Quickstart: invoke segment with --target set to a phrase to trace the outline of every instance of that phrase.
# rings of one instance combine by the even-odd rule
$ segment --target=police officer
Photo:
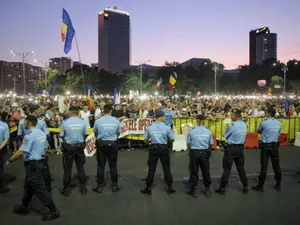
[[[163,123],[171,128],[172,131],[173,128],[173,119],[175,116],[175,112],[171,110],[173,109],[168,108],[168,107],[167,103],[163,102],[162,103],[162,111],[163,111],[165,115],[164,116],[165,119],[164,119]],[[168,142],[168,147],[170,152],[174,151],[173,150],[173,142]]]
[[[50,209],[43,215],[43,220],[51,220],[56,219],[60,217],[60,213],[56,207],[52,199],[51,195],[46,189],[45,181],[43,176],[44,166],[43,156],[47,145],[47,139],[45,133],[36,127],[38,121],[36,117],[32,115],[28,115],[24,121],[24,128],[29,130],[29,134],[24,136],[23,142],[19,150],[8,160],[6,164],[8,165],[19,158],[23,156],[25,163],[25,175],[24,196],[22,200],[22,205],[14,207],[14,213],[23,215],[27,215],[29,211],[28,205],[29,205],[34,194],[46,208]]]
[[[37,125],[36,127],[44,132],[47,136],[47,139],[49,143],[50,141],[50,135],[46,124],[44,120],[39,119],[40,113],[40,106],[35,104],[32,104],[29,106],[30,114],[31,115],[35,116],[38,120]],[[51,183],[51,175],[49,166],[48,162],[48,158],[46,153],[45,151],[44,159],[45,167],[44,174],[44,178],[46,183],[46,187],[49,192],[53,191],[52,190]],[[24,119],[25,118],[21,119],[19,123],[17,135],[21,140],[24,136],[29,134],[29,130],[26,130],[24,126]]]
[[[167,193],[170,194],[174,193],[175,191],[172,186],[173,180],[170,168],[170,157],[168,145],[168,141],[174,142],[174,136],[172,132],[170,127],[165,125],[163,122],[165,119],[164,117],[165,113],[161,110],[157,110],[155,113],[156,121],[149,125],[146,130],[144,135],[144,139],[147,144],[151,138],[151,143],[149,147],[148,168],[148,173],[146,181],[146,185],[147,185],[145,189],[141,190],[141,193],[150,195],[152,194],[151,189],[156,170],[158,159],[160,159],[163,168],[165,180],[168,186],[167,189]]]
[[[118,149],[117,140],[121,130],[120,122],[116,118],[111,116],[112,112],[112,105],[104,105],[104,115],[95,121],[94,128],[95,137],[97,138],[96,144],[97,150],[97,155],[96,153],[97,159],[97,187],[92,190],[98,193],[102,193],[103,189],[105,185],[104,176],[106,161],[108,161],[109,166],[110,170],[112,185],[112,192],[116,192],[120,190],[120,188],[118,185],[118,174],[117,167],[118,153]]]
[[[209,159],[211,155],[211,145],[213,145],[213,140],[211,131],[204,127],[206,117],[202,115],[198,115],[197,118],[198,126],[192,129],[189,133],[187,139],[187,146],[189,150],[190,160],[190,177],[189,181],[192,188],[186,193],[195,197],[196,197],[195,191],[198,181],[199,166],[200,166],[202,173],[203,178],[203,182],[205,186],[205,195],[209,197],[211,194],[210,186],[211,184],[211,179],[209,169]]]
[[[253,190],[259,191],[263,191],[264,182],[267,174],[268,163],[270,157],[272,164],[275,175],[274,177],[276,182],[274,188],[279,191],[281,187],[282,174],[281,173],[279,158],[279,153],[278,149],[280,144],[278,140],[280,135],[281,127],[281,123],[274,118],[276,111],[273,107],[267,109],[266,117],[268,118],[266,120],[262,121],[258,129],[258,133],[262,134],[260,144],[261,153],[260,156],[261,165],[261,169],[257,186],[252,187]]]
[[[3,174],[4,176],[4,159],[6,152],[7,148],[6,147],[9,140],[9,128],[7,123],[3,122],[7,117],[7,113],[6,112],[2,112],[0,116],[0,194],[2,194],[8,192],[9,192],[9,190],[4,183]]]
[[[228,127],[224,135],[227,140],[223,158],[223,174],[221,179],[221,183],[219,188],[214,191],[220,194],[225,194],[225,189],[227,185],[231,170],[233,162],[235,163],[240,179],[243,185],[243,193],[248,193],[248,181],[246,173],[244,166],[245,162],[244,157],[244,152],[243,152],[247,129],[246,123],[242,121],[241,111],[238,109],[233,109],[231,114],[231,118],[233,122],[232,126]]]
[[[84,166],[86,159],[84,152],[85,144],[85,139],[88,134],[87,129],[86,123],[83,119],[79,118],[79,108],[76,106],[70,106],[69,110],[70,114],[70,118],[65,121],[62,125],[60,135],[64,139],[63,146],[63,163],[64,173],[63,184],[63,188],[60,193],[65,196],[70,196],[71,189],[70,188],[72,172],[72,167],[74,159],[75,160],[78,173],[78,177],[80,185],[80,191],[82,195],[87,194],[86,181],[86,176]]]

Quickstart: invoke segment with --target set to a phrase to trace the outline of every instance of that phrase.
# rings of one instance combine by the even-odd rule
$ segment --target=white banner
[[[145,119],[126,119],[121,122],[121,133],[119,137],[120,138],[122,138],[128,135],[137,135],[141,134],[142,135],[144,134],[147,127],[147,126],[153,122],[153,119],[147,118],[143,118]]]

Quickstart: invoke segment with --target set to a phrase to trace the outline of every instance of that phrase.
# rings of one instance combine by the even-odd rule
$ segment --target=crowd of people
[[[74,100],[70,102],[62,114],[54,103],[44,104],[33,104],[23,105],[22,110],[18,107],[22,103],[17,101],[10,104],[5,103],[1,112],[0,135],[1,151],[11,138],[13,151],[6,163],[7,166],[23,156],[25,171],[24,195],[22,199],[22,204],[14,208],[14,213],[25,215],[29,213],[29,205],[34,194],[42,202],[47,210],[44,215],[43,220],[52,220],[60,217],[60,213],[56,207],[52,198],[51,178],[46,151],[48,147],[50,135],[47,126],[61,127],[60,132],[57,136],[62,147],[63,153],[63,167],[64,171],[62,195],[70,196],[71,188],[72,161],[76,162],[81,195],[87,194],[85,168],[84,170],[85,158],[84,151],[88,128],[92,127],[96,138],[97,180],[97,185],[93,190],[98,193],[102,193],[103,189],[106,185],[104,178],[105,165],[108,160],[112,183],[112,192],[119,192],[117,163],[118,157],[118,139],[121,129],[120,119],[144,117],[145,110],[148,112],[147,117],[152,115],[156,120],[145,129],[144,140],[149,145],[148,174],[146,179],[146,188],[141,190],[142,194],[152,195],[151,188],[154,178],[158,160],[161,162],[167,187],[166,192],[170,194],[174,194],[170,155],[174,138],[172,130],[172,119],[185,110],[179,109],[179,105],[188,103],[175,103],[165,101],[153,102],[149,105],[131,103],[129,107],[117,105],[113,108],[109,102],[102,102],[91,112],[83,102]],[[221,100],[211,103],[192,103],[191,108],[188,112],[192,115],[196,114],[197,126],[188,133],[187,140],[187,148],[189,152],[189,166],[190,176],[187,194],[196,197],[195,191],[198,181],[198,172],[201,167],[205,191],[205,195],[209,197],[211,193],[210,187],[211,183],[209,160],[213,143],[212,132],[206,128],[204,122],[208,116],[213,117],[215,112],[224,111],[223,117],[230,115],[233,124],[229,126],[224,134],[226,141],[223,159],[223,173],[220,186],[215,192],[223,195],[227,186],[232,164],[235,163],[243,186],[243,192],[248,194],[248,180],[244,165],[245,161],[243,151],[247,130],[246,124],[242,119],[246,112],[245,107],[250,106],[248,102],[226,102],[223,106]],[[281,123],[275,119],[279,102],[264,102],[258,105],[252,103],[251,116],[265,116],[266,120],[262,121],[257,132],[263,134],[260,141],[261,157],[261,169],[258,184],[251,188],[256,191],[263,191],[268,165],[268,161],[270,157],[275,174],[275,190],[280,191],[282,177],[280,168],[278,147],[281,128]],[[5,193],[10,190],[5,186],[2,178],[3,168],[3,159],[1,155],[0,193]],[[294,103],[288,110],[295,110],[300,107]]]

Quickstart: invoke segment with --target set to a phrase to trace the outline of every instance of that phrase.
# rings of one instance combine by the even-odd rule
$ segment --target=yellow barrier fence
[[[295,118],[283,119],[278,119],[282,125],[281,134],[288,134],[288,140],[294,140],[297,132],[300,132],[300,118],[296,117]],[[216,135],[216,140],[225,140],[223,136],[228,124],[224,123],[226,118],[217,118],[215,119],[207,119],[205,122],[205,126],[210,129],[212,133]],[[182,134],[182,125],[189,124],[193,126],[197,126],[197,122],[195,118],[175,118],[173,121],[174,128],[178,134]],[[249,118],[245,120],[247,125],[248,133],[256,133],[259,126],[261,122],[265,118]],[[143,135],[139,134],[130,134],[125,137],[126,139],[135,140],[143,140]],[[60,128],[48,128],[49,132],[56,133],[60,133]],[[93,134],[93,128],[88,128],[88,134]],[[17,126],[10,129],[10,133],[11,133],[17,130]]]

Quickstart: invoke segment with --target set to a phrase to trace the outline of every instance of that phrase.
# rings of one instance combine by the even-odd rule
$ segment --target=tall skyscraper
[[[103,11],[99,13],[98,18],[98,67],[99,71],[103,69],[113,73],[120,73],[125,69],[129,68],[130,58],[130,17],[128,12],[120,11],[116,7],[112,8],[107,8]]]
[[[264,28],[254,29],[256,30],[251,30],[249,34],[249,63],[250,67],[263,64],[264,60],[272,58],[277,59],[277,34],[273,33],[270,33],[270,29],[267,27],[262,27]]]

